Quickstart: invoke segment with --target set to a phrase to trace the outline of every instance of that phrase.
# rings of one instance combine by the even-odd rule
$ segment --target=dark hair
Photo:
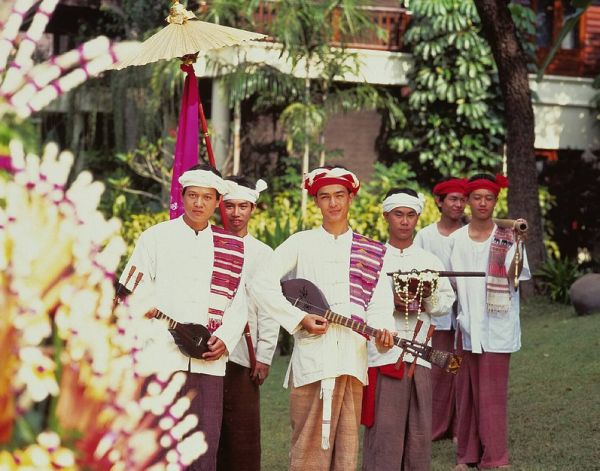
[[[222,175],[218,170],[207,163],[202,163],[195,165],[186,170],[187,171],[199,170],[212,172],[212,173],[221,178],[222,178]],[[216,195],[219,199],[222,195],[215,189]],[[188,187],[184,187],[182,191],[182,195],[185,195],[186,189]]]
[[[256,185],[256,180],[244,175],[232,175],[225,177],[225,180],[232,181],[242,186],[249,188],[254,189]]]
[[[386,193],[384,199],[392,195],[397,194],[404,193],[414,197],[418,197],[418,193],[414,190],[406,187],[400,188],[396,187],[391,189]]]
[[[496,179],[493,175],[486,173],[479,173],[471,176],[468,181],[471,182],[476,180],[483,179],[496,183]]]

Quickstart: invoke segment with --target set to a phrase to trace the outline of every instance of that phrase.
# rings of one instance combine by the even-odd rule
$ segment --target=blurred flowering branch
[[[90,173],[82,172],[70,187],[65,187],[74,157],[69,152],[60,152],[54,144],[47,145],[42,158],[24,153],[21,143],[12,142],[10,147],[14,176],[0,183],[0,449],[0,467],[8,469],[146,469],[153,463],[169,464],[175,469],[182,469],[206,449],[202,433],[189,433],[198,423],[197,417],[187,414],[191,397],[176,397],[184,379],[178,375],[147,380],[145,376],[158,371],[143,358],[143,333],[148,322],[144,316],[151,303],[147,296],[136,296],[113,309],[113,277],[125,245],[118,233],[121,223],[115,219],[107,220],[96,210],[104,185],[93,181]]]

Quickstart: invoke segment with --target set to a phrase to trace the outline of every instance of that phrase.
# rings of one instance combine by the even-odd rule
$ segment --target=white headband
[[[387,213],[398,207],[407,207],[413,209],[417,214],[421,214],[423,210],[425,202],[425,198],[422,193],[418,193],[418,197],[415,197],[406,193],[396,193],[389,196],[383,201],[382,206],[383,212]]]
[[[190,186],[213,188],[220,194],[223,195],[230,193],[234,188],[235,183],[223,179],[211,171],[203,170],[188,170],[181,175],[178,180],[183,189]]]
[[[260,192],[264,191],[268,187],[266,182],[260,178],[256,183],[256,184],[254,189],[241,185],[235,182],[236,187],[224,197],[224,201],[233,200],[243,200],[248,201],[254,204],[259,197]]]

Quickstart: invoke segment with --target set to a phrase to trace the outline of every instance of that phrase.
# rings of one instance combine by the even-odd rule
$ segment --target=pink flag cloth
[[[183,64],[180,69],[187,74],[185,81],[181,105],[177,137],[172,174],[172,179],[170,197],[170,219],[178,218],[183,212],[183,206],[181,194],[181,186],[178,181],[179,177],[187,170],[198,163],[198,151],[199,129],[198,107],[199,95],[197,82],[192,65],[187,65]]]

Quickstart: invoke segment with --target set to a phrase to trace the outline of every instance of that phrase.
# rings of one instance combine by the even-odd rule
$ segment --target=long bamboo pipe
[[[528,231],[528,222],[523,219],[518,220],[512,219],[492,218],[493,221],[498,227],[506,229],[512,229],[522,234]],[[464,218],[467,223],[471,222],[471,217],[465,214]]]

